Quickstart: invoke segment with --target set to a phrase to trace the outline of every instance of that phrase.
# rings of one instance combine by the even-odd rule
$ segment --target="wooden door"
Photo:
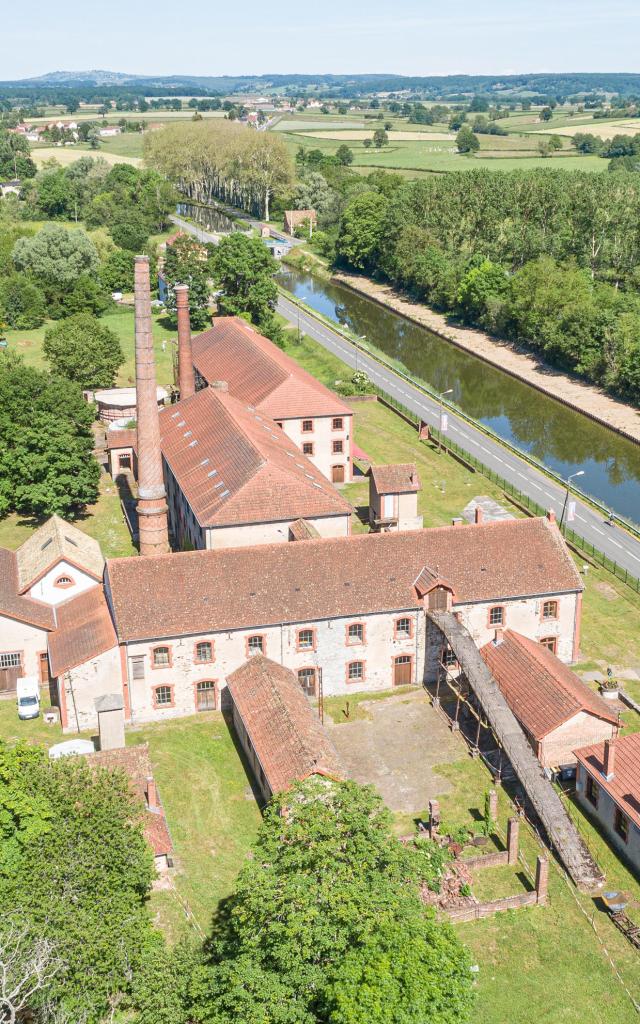
[[[405,655],[394,658],[394,672],[393,685],[398,686],[409,685],[412,681],[412,660],[410,656]]]
[[[211,681],[204,681],[198,683],[196,687],[196,707],[197,711],[208,711],[216,709],[216,690],[215,683]]]
[[[48,685],[50,681],[49,667],[48,656],[47,652],[41,652],[39,656],[40,682],[43,685]]]
[[[344,465],[334,465],[332,468],[332,483],[344,483],[345,479],[345,469]]]
[[[4,692],[8,693],[16,691],[17,679],[23,675],[22,662],[22,656],[21,652],[8,652],[0,654],[0,692]]]

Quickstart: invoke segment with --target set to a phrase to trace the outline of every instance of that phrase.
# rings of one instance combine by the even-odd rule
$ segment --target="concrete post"
[[[548,889],[548,859],[544,856],[538,856],[536,866],[536,876],[535,887],[537,895],[537,903],[542,905],[546,904]]]
[[[518,860],[519,838],[519,828],[520,822],[517,817],[509,817],[507,825],[507,842],[508,864],[512,865],[516,864]]]
[[[490,818],[493,822],[497,822],[498,816],[498,795],[496,790],[494,789],[489,791],[488,809]]]
[[[430,800],[428,805],[429,809],[429,835],[432,840],[438,831],[440,820],[439,802],[436,800]]]

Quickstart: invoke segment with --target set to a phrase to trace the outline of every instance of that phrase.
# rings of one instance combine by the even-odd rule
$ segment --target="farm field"
[[[93,150],[88,146],[75,145],[71,146],[32,148],[31,156],[38,167],[47,161],[53,159],[63,166],[67,166],[85,155],[102,156],[109,164],[128,163],[134,166],[139,166],[143,163],[141,157],[131,155],[121,154],[101,146],[99,150]]]
[[[105,154],[115,155],[119,158],[119,162],[128,162],[128,158],[142,159],[143,153],[143,134],[135,132],[125,132],[120,135],[101,140],[100,147],[98,153],[104,155],[105,159],[110,159]]]
[[[315,131],[307,136],[314,139],[326,139],[344,141],[361,141],[372,136],[377,127],[382,126],[374,124],[371,129],[359,130],[346,129],[338,131]],[[417,141],[455,140],[455,134],[431,131],[419,131],[413,132],[393,129],[389,134],[393,140],[419,142]]]
[[[27,119],[29,124],[37,125],[50,122],[54,118],[62,122],[94,120],[98,120],[102,123],[116,123],[122,118],[142,121],[158,122],[193,117],[193,109],[185,108],[180,111],[169,111],[153,110],[141,112],[134,110],[117,111],[113,110],[103,117],[95,110],[85,111],[81,110],[73,114],[57,114]],[[206,111],[201,113],[203,118],[224,117],[224,111]]]

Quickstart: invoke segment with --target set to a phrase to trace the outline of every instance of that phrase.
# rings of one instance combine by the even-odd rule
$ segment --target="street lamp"
[[[441,455],[443,448],[441,437],[442,433],[446,432],[447,424],[444,420],[444,413],[443,398],[447,395],[453,393],[454,388],[450,388],[440,394],[439,399],[439,407],[440,411],[439,416],[439,446],[438,450]]]
[[[560,521],[560,529],[562,529],[565,514],[570,492],[570,487],[572,479],[578,477],[583,476],[585,471],[582,470],[568,476],[567,481],[567,485],[565,497]]]
[[[300,318],[300,305],[297,305],[297,333],[298,345],[301,341]],[[307,296],[302,295],[298,297],[299,301],[304,302]]]
[[[355,345],[356,349],[355,355],[356,353],[356,364],[355,369],[357,374],[359,365],[358,361],[359,355],[359,350],[358,346],[360,342],[366,341],[366,335],[356,337],[356,341]]]

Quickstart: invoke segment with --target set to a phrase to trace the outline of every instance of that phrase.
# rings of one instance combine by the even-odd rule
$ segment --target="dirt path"
[[[518,350],[510,343],[496,339],[479,330],[449,324],[446,317],[396,291],[392,286],[378,283],[358,275],[339,272],[332,275],[332,280],[353,290],[406,317],[466,351],[506,372],[636,442],[640,442],[640,411],[608,395],[597,387],[568,376],[538,360],[535,355]]]

